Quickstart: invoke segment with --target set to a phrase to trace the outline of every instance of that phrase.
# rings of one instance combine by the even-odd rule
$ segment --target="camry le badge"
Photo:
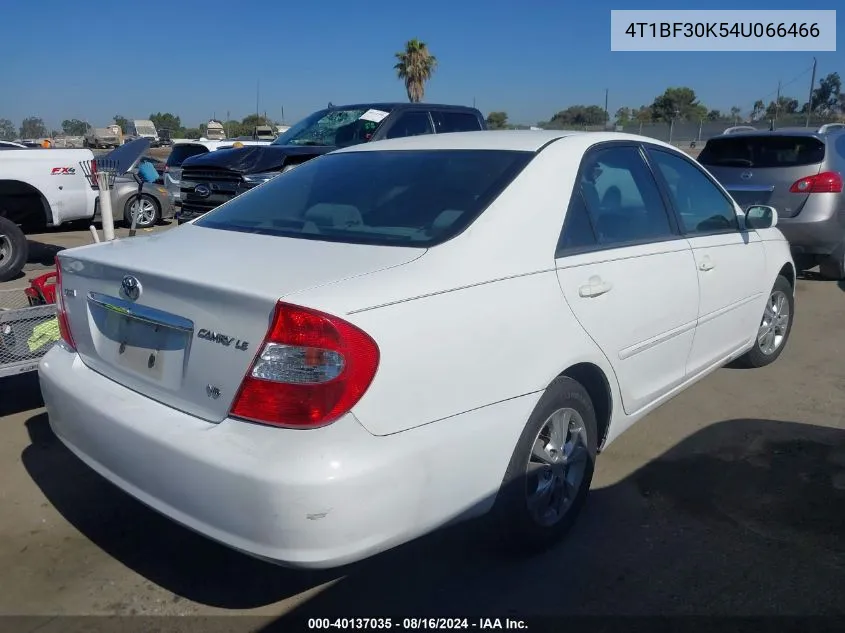
[[[744,180],[750,180],[752,176],[752,172],[748,171],[744,172],[739,177]]]

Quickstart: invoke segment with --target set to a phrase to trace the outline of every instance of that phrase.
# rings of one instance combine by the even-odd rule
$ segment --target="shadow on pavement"
[[[24,374],[0,378],[0,418],[42,407],[43,403],[37,372],[28,372]]]
[[[844,614],[845,558],[845,434],[843,430],[780,421],[743,419],[713,424],[615,484],[593,490],[588,505],[567,539],[554,549],[531,559],[516,560],[493,554],[481,545],[477,523],[446,529],[345,569],[307,573],[283,569],[242,556],[173,524],[111,486],[72,455],[53,435],[43,414],[27,422],[32,441],[21,456],[28,473],[58,511],[85,536],[136,573],[180,596],[208,605],[234,609],[263,606],[315,587],[311,596],[265,630],[287,630],[309,617],[388,617],[576,615],[715,615]],[[612,449],[598,462],[614,459]]]
[[[817,282],[834,284],[834,282],[821,276],[817,271],[804,271],[797,274],[798,279],[803,280]],[[839,289],[845,291],[845,280],[839,280],[836,284]]]
[[[33,264],[38,264],[46,266],[53,266],[55,257],[58,252],[65,249],[64,247],[32,240],[28,240],[29,252],[28,259],[28,263]]]

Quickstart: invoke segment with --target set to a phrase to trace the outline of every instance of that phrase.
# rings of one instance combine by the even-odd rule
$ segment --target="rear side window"
[[[535,153],[495,150],[410,150],[406,151],[370,151],[329,154],[309,161],[239,196],[194,223],[204,227],[297,238],[350,243],[427,247],[450,239],[472,223],[530,161]]]
[[[169,167],[180,167],[183,162],[188,158],[208,152],[208,149],[202,146],[192,145],[183,145],[179,144],[174,146],[167,160],[166,165]]]
[[[436,133],[462,132],[469,131],[478,131],[483,129],[477,116],[467,112],[434,111],[431,113],[435,124],[435,129]]]
[[[635,147],[612,147],[593,152],[587,156],[580,172],[578,186],[600,246],[609,247],[667,239],[676,236],[657,185],[639,149]]]
[[[729,136],[710,139],[698,157],[700,163],[711,166],[726,166],[763,168],[770,167],[794,167],[812,165],[823,162],[825,157],[825,144],[819,139],[809,136],[771,135],[773,136]]]

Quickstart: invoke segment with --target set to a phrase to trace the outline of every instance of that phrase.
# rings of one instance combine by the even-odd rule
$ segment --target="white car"
[[[455,521],[484,514],[508,544],[533,550],[554,544],[574,521],[590,487],[596,454],[638,420],[712,371],[739,357],[750,366],[765,366],[782,354],[793,320],[795,270],[773,208],[757,206],[745,215],[718,183],[691,158],[660,141],[616,133],[505,131],[417,136],[349,147],[308,162],[180,227],[155,235],[75,248],[60,252],[59,316],[63,338],[40,362],[40,379],[52,429],[91,468],[144,503],[205,536],[252,555],[293,567],[330,567],[361,559]]]

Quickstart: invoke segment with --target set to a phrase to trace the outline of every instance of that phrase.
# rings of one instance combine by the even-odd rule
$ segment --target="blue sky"
[[[82,10],[80,3],[38,0],[7,3],[3,10],[4,25],[0,48],[0,116],[19,124],[24,116],[37,115],[56,130],[64,118],[79,118],[103,126],[116,114],[145,119],[151,112],[168,111],[181,116],[183,124],[196,125],[212,116],[240,118],[256,110],[256,82],[260,82],[260,110],[290,123],[331,101],[407,100],[403,85],[392,71],[393,56],[408,38],[422,38],[438,58],[440,66],[426,90],[425,101],[476,104],[482,111],[505,110],[513,122],[533,123],[573,104],[603,104],[605,88],[609,88],[609,109],[648,104],[668,86],[691,86],[707,106],[725,110],[735,104],[749,111],[756,98],[772,99],[779,80],[787,82],[800,75],[783,93],[805,102],[813,54],[818,58],[818,77],[837,70],[845,78],[845,30],[838,18],[837,53],[648,53],[610,52],[610,9],[632,8],[629,2],[594,0],[588,2],[440,0],[420,2],[281,1],[275,0],[131,2],[97,10]],[[736,2],[711,0],[688,9],[806,9],[833,9],[837,2],[771,0]],[[682,5],[670,0],[640,0],[637,9],[678,9]]]

